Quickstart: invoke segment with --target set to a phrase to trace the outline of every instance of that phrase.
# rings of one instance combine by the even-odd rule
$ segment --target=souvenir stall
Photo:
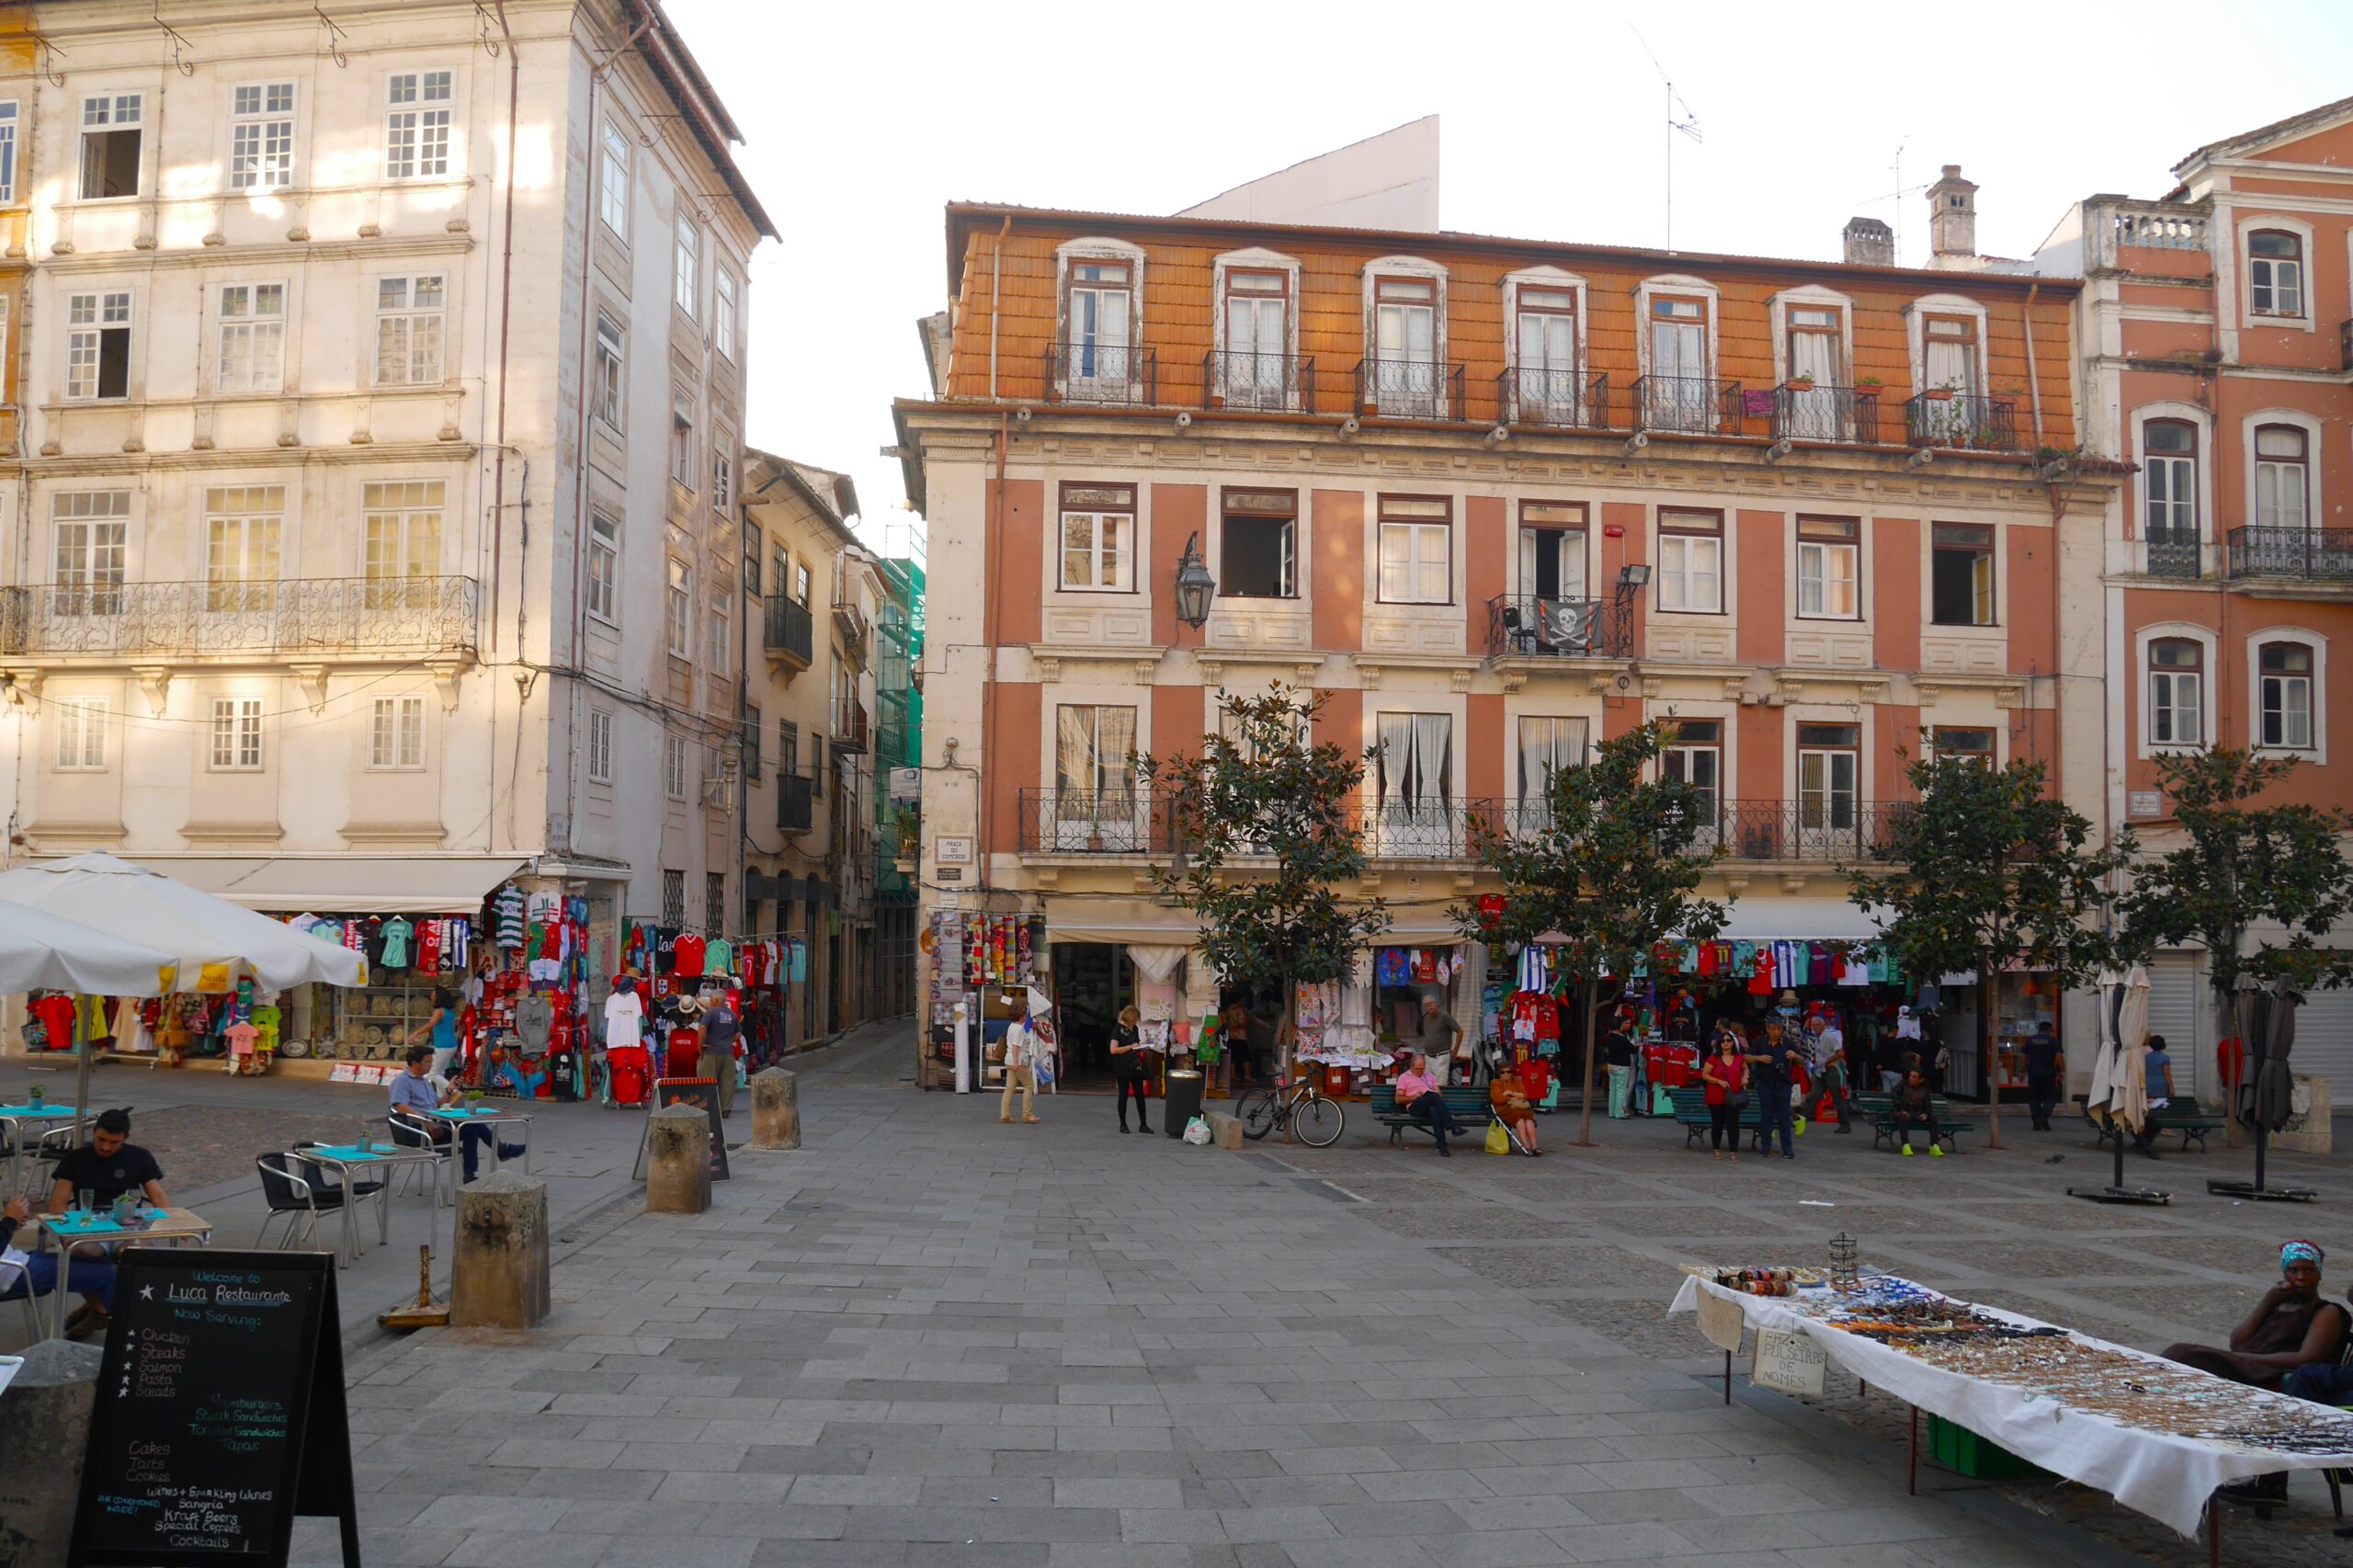
[[[958,1089],[1001,1088],[1004,1077],[1003,1036],[1017,1002],[1040,983],[1041,966],[1048,961],[1047,926],[1043,917],[1028,914],[985,914],[936,909],[918,944],[925,953],[926,978],[923,991],[928,1031],[922,1037],[934,1062],[944,1061]]]
[[[479,938],[479,909],[464,915],[295,915],[284,924],[363,956],[365,983],[353,991],[318,985],[300,988],[285,1001],[282,1052],[290,1061],[309,1058],[338,1062],[375,1062],[399,1069],[410,1036],[430,1023],[437,988],[460,989],[488,952]],[[199,1045],[195,1054],[210,1054]]]
[[[740,1082],[746,1062],[772,1061],[783,1055],[786,1040],[786,991],[796,971],[805,979],[805,943],[781,937],[708,935],[699,928],[633,916],[622,924],[620,967],[603,1006],[604,1072],[599,1096],[606,1103],[632,1108],[644,1102],[656,1078],[733,1075]],[[707,1051],[708,1013],[722,1001],[735,1026],[721,1043],[724,1061]]]

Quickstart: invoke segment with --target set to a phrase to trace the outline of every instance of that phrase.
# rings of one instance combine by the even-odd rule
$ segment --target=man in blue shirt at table
[[[406,1051],[404,1072],[394,1076],[390,1085],[391,1115],[438,1146],[449,1142],[453,1124],[431,1113],[457,1103],[458,1092],[454,1085],[438,1083],[428,1073],[433,1052],[429,1047],[415,1045]],[[463,1176],[468,1183],[475,1179],[480,1152],[494,1137],[493,1126],[467,1124],[460,1126]],[[499,1144],[498,1153],[501,1160],[519,1157],[524,1151],[520,1145]]]

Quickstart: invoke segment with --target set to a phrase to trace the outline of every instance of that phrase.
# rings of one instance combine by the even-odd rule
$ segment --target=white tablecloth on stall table
[[[1950,1371],[1795,1310],[1789,1300],[1746,1294],[1688,1277],[1668,1310],[1670,1313],[1694,1312],[1701,1291],[1738,1304],[1751,1330],[1768,1328],[1805,1334],[1823,1348],[1831,1362],[1906,1403],[1956,1423],[2044,1470],[2110,1494],[2127,1506],[2166,1524],[2187,1538],[2196,1532],[2209,1494],[2223,1484],[2274,1471],[2321,1469],[2347,1464],[2345,1454],[2313,1454],[2248,1447],[2140,1427],[2012,1387]],[[2161,1365],[2176,1375],[2190,1370],[2144,1352],[2075,1333],[2078,1341]],[[2339,1420],[2353,1437],[2353,1420],[2298,1400],[2287,1401],[2315,1424]],[[2215,1382],[2252,1400],[2287,1400],[2280,1395],[2214,1379]],[[1976,1309],[2026,1328],[2057,1326],[1983,1306]]]

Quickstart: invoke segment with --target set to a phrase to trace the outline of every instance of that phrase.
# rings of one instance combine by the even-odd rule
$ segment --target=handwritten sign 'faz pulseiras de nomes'
[[[338,1517],[345,1568],[359,1568],[333,1255],[131,1248],[119,1254],[116,1305],[106,1345],[68,1561],[78,1568],[285,1568],[296,1514]]]

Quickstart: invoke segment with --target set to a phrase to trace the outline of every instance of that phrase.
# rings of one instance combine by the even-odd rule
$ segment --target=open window
[[[1220,589],[1226,597],[1288,599],[1297,597],[1297,492],[1290,490],[1227,489],[1222,493]]]
[[[1931,574],[1931,619],[1934,624],[1947,626],[1991,626],[1995,624],[1995,531],[1992,526],[1939,522],[1932,525]]]
[[[140,189],[143,125],[143,95],[139,93],[97,94],[83,99],[79,199],[92,200],[138,196]]]
[[[89,293],[74,293],[68,296],[67,367],[65,396],[68,401],[113,400],[127,398],[131,349],[132,296],[127,290]]]
[[[1721,720],[1676,719],[1660,756],[1662,778],[1689,787],[1695,792],[1699,834],[1693,847],[1712,850],[1721,841],[1721,821],[1724,804],[1722,796],[1723,753],[1723,725]]]

